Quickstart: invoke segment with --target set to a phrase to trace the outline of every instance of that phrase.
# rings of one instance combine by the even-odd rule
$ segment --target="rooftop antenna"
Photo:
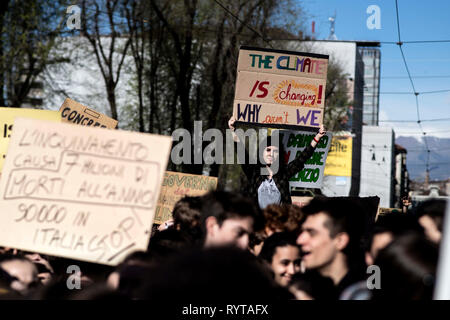
[[[327,39],[328,40],[338,40],[335,34],[335,26],[336,14],[336,10],[334,13],[334,16],[328,18],[328,19],[330,22],[330,34]]]

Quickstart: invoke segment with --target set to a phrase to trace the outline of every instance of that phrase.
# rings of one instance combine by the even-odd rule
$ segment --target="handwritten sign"
[[[85,126],[108,128],[113,129],[117,127],[118,121],[111,118],[105,115],[87,107],[67,97],[60,109],[61,114],[63,122],[68,122]]]
[[[323,122],[324,101],[328,62],[328,56],[315,54],[245,47],[241,47],[239,55],[233,115],[238,122],[248,122],[256,125],[269,126],[275,128],[287,128],[298,129],[298,127],[305,127],[318,128]]]
[[[30,251],[115,266],[130,252],[147,248],[157,201],[171,147],[171,137],[120,131],[103,130],[98,128],[80,128],[71,124],[57,123],[19,118],[15,123],[0,185],[0,245]]]
[[[61,121],[61,116],[58,111],[40,110],[35,109],[15,108],[0,107],[0,127],[2,131],[0,139],[0,173],[2,170],[3,166],[6,156],[10,138],[13,127],[14,121],[16,117],[23,117],[44,120],[59,122]]]
[[[156,211],[154,223],[160,224],[167,220],[172,218],[172,212],[176,202],[185,196],[201,196],[210,191],[216,189],[218,180],[216,177],[189,174],[166,171],[164,177]]]
[[[320,141],[315,150],[311,158],[306,161],[304,169],[299,172],[290,178],[289,183],[290,187],[320,188],[322,186],[325,164],[330,146],[332,137],[331,133],[327,133]],[[280,138],[283,144],[286,153],[284,156],[284,160],[288,163],[294,160],[311,142],[315,135],[310,132],[300,131],[290,131],[284,130],[280,132]]]
[[[325,175],[334,176],[351,176],[352,164],[352,138],[344,136],[334,136],[331,142],[331,145],[326,164],[325,169]]]

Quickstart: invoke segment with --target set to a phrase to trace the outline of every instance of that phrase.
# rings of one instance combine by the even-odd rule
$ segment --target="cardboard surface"
[[[60,109],[63,122],[67,122],[77,124],[84,126],[100,127],[113,129],[117,127],[118,121],[111,118],[105,115],[87,107],[67,97]]]
[[[328,62],[328,56],[320,55],[311,55],[306,53],[271,50],[254,48],[250,49],[244,47],[240,49],[238,64],[233,115],[237,121],[251,123],[269,127],[288,128],[297,127],[300,131],[302,127],[309,127],[318,128],[323,122],[323,117],[325,101],[325,92]]]
[[[312,78],[326,80],[327,76],[328,60],[328,55],[320,55],[298,52],[288,52],[281,50],[270,50],[255,48],[253,49],[241,48],[239,52],[238,71],[258,71],[281,75]]]
[[[0,173],[1,173],[3,166],[7,153],[10,138],[13,128],[14,121],[16,117],[22,117],[59,122],[61,121],[61,113],[57,111],[43,110],[34,109],[18,108],[14,108],[0,107],[0,126],[1,130],[0,143]]]
[[[277,75],[266,73],[239,71],[236,84],[235,99],[239,100],[279,104],[295,107],[309,107],[324,108],[324,103],[323,80],[318,79],[302,78]],[[263,90],[262,92],[259,91],[260,85]],[[255,83],[259,84],[255,87]]]
[[[302,207],[308,204],[313,198],[314,197],[310,197],[304,196],[303,197],[297,196],[291,196],[291,198],[292,204],[297,205],[297,206]]]
[[[172,218],[172,212],[176,202],[185,196],[201,196],[211,190],[216,190],[218,179],[214,177],[199,175],[188,174],[169,171],[165,171],[164,177],[156,211],[154,223],[160,224],[167,220]]]
[[[0,183],[0,245],[24,250],[103,264],[116,265],[131,252],[147,248],[160,189],[171,148],[171,137],[87,127],[83,128],[68,124],[18,118],[15,123],[8,154]]]
[[[235,100],[234,103],[233,115],[237,121],[262,124],[268,127],[278,127],[289,126],[304,127],[319,128],[321,123],[323,123],[323,108],[296,107],[294,108],[290,106],[266,103],[256,103],[240,100]]]

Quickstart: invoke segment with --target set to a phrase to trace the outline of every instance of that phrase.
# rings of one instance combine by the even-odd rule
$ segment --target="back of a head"
[[[421,203],[417,206],[416,211],[417,219],[425,215],[429,215],[436,225],[437,229],[441,232],[443,231],[443,219],[445,214],[446,206],[446,201],[442,199],[431,199]]]
[[[413,300],[432,299],[437,262],[439,253],[437,246],[422,236],[415,233],[410,233],[399,236],[390,244],[385,248],[380,251],[374,263],[380,268],[381,276],[381,289],[377,290],[373,290],[373,299],[376,300]]]
[[[218,224],[221,225],[226,220],[232,218],[245,218],[249,217],[253,218],[255,231],[261,229],[263,226],[263,221],[262,214],[258,206],[250,199],[244,197],[236,193],[223,191],[212,191],[202,197],[201,216],[202,228],[204,229],[205,225],[205,221],[208,217],[212,216],[216,218]]]
[[[409,233],[416,233],[424,236],[424,230],[417,220],[413,215],[400,213],[393,213],[391,214],[387,214],[379,217],[374,226],[371,232],[371,235],[366,249],[370,251],[371,246],[375,235],[387,232],[391,233],[393,238]]]
[[[69,298],[71,300],[81,300],[102,301],[119,301],[128,300],[128,297],[119,291],[113,290],[104,284],[96,284],[78,292],[76,291],[71,294]]]
[[[276,232],[270,236],[265,240],[262,248],[260,253],[258,257],[265,261],[266,261],[270,264],[272,261],[272,259],[275,254],[278,247],[283,247],[290,246],[299,247],[296,243],[296,238],[297,238],[296,234],[289,232]]]
[[[280,205],[270,205],[265,208],[263,212],[264,217],[265,221],[265,227],[274,232],[287,231],[291,232],[299,230],[303,218],[303,214],[300,208],[294,205],[288,204],[284,204]]]
[[[304,273],[298,273],[294,275],[290,283],[290,287],[295,290],[303,291],[314,300],[337,300],[338,297],[336,289],[332,279],[328,277],[322,276],[318,271],[314,270],[308,270]]]
[[[230,247],[215,247],[207,249],[190,251],[173,257],[163,265],[158,265],[151,269],[143,280],[138,299],[145,299],[171,301],[186,300],[187,298],[191,301],[228,301],[233,300],[244,301],[263,299],[278,300],[289,296],[285,291],[277,287],[268,274],[259,263],[255,257],[248,252]]]
[[[191,234],[183,230],[177,230],[173,228],[170,228],[157,233],[150,239],[147,251],[150,260],[158,260],[172,255],[177,254],[187,249],[201,245],[201,243],[194,239]]]
[[[200,225],[201,197],[193,197],[187,196],[176,202],[172,214],[175,226],[181,229],[189,229]]]
[[[416,218],[410,214],[396,213],[388,214],[379,217],[374,226],[374,231],[383,230],[388,231],[396,235],[400,235],[406,232],[412,231],[424,234],[423,233],[423,227],[418,223]]]

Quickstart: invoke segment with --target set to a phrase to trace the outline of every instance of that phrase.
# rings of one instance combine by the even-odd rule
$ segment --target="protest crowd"
[[[359,199],[316,197],[302,208],[292,204],[268,205],[263,211],[252,199],[239,194],[223,191],[212,191],[200,197],[184,197],[176,203],[173,212],[173,220],[153,227],[153,233],[146,251],[136,251],[129,255],[116,267],[78,261],[2,247],[0,258],[0,299],[164,299],[174,300],[185,299],[188,292],[190,299],[206,299],[216,301],[226,301],[230,299],[301,300],[349,300],[432,299],[446,201],[430,200],[405,213],[391,213],[375,217]],[[377,266],[380,271],[379,280],[372,276],[377,273],[367,272],[369,266]],[[77,273],[68,272],[68,267],[74,265],[79,268]]]
[[[425,201],[416,207],[406,207],[400,212],[379,214],[379,197],[326,197],[318,194],[302,207],[292,203],[290,178],[301,179],[305,165],[324,166],[331,139],[322,123],[324,100],[314,99],[310,106],[297,106],[296,113],[280,102],[285,118],[272,117],[273,105],[261,106],[237,102],[228,124],[237,150],[244,150],[245,159],[240,164],[248,184],[239,194],[217,187],[217,178],[211,177],[213,186],[201,194],[190,194],[186,190],[160,189],[181,174],[185,179],[188,173],[166,172],[173,137],[109,130],[116,128],[117,120],[106,121],[106,129],[89,127],[104,126],[92,120],[83,122],[81,113],[94,114],[93,110],[68,99],[61,108],[63,114],[85,127],[59,122],[60,114],[46,115],[52,122],[29,119],[16,119],[16,110],[4,110],[12,115],[8,127],[14,128],[0,182],[2,217],[0,230],[0,279],[0,299],[49,300],[92,300],[231,301],[346,300],[433,300],[446,201],[437,199]],[[246,122],[264,124],[269,119],[298,129],[309,127],[309,132],[291,135],[286,146],[269,135],[259,144],[262,155],[256,164],[251,164],[247,148],[235,130],[235,125],[247,118]],[[265,50],[268,64],[276,56],[280,80],[286,72],[302,72],[314,78],[298,88],[313,88],[321,99],[326,80],[327,56],[306,54],[302,59],[296,56],[298,71],[279,63],[290,59],[285,51],[275,53]],[[258,77],[267,62],[252,49],[241,48],[240,68],[252,71],[247,77]],[[244,77],[237,78],[243,93],[237,90],[236,97],[246,97],[250,81]],[[173,207],[157,210],[158,195],[164,199],[171,199]],[[64,246],[65,234],[59,230],[73,232],[71,246]],[[74,239],[87,234],[91,239],[79,245]],[[190,186],[207,185],[191,175]],[[287,151],[288,144],[301,144],[304,149]],[[109,248],[90,246],[96,241],[104,244],[108,238]],[[261,97],[267,96],[267,89],[261,83]],[[103,250],[101,256],[93,260],[94,252]],[[27,252],[16,248],[35,248]],[[176,174],[171,181],[169,174]],[[261,60],[257,66],[255,57]]]

